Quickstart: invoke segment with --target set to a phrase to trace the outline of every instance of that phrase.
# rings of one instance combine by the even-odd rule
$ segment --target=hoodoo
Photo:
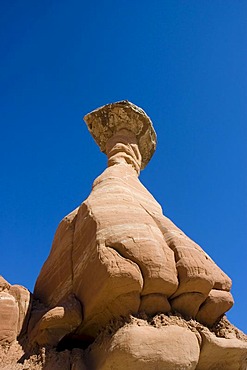
[[[60,369],[93,369],[97,370],[118,369],[163,369],[167,370],[186,369],[206,370],[210,369],[239,370],[246,368],[247,344],[246,336],[228,322],[224,315],[232,306],[231,279],[221,270],[201,247],[193,241],[163,214],[161,206],[141,183],[138,177],[150,160],[156,148],[156,136],[151,120],[142,109],[126,100],[98,108],[84,117],[89,130],[101,151],[107,155],[108,165],[102,174],[94,181],[90,195],[83,203],[60,222],[56,232],[50,253],[41,270],[36,282],[32,300],[22,288],[12,288],[6,283],[0,294],[4,298],[0,303],[0,317],[6,316],[6,309],[14,313],[11,317],[16,329],[6,331],[6,325],[0,326],[0,339],[11,344],[21,331],[21,325],[25,321],[25,329],[21,332],[28,343],[28,354],[40,350],[40,368],[55,369],[59,362]],[[23,296],[30,304],[30,309],[26,307],[14,322],[12,316],[17,314]],[[60,363],[61,356],[65,356],[67,360]],[[3,330],[9,335],[4,337]]]

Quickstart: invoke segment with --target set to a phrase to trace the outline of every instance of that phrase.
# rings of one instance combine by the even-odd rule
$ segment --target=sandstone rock
[[[230,308],[228,291],[231,287],[231,281],[203,250],[163,215],[160,206],[138,179],[139,172],[148,162],[154,152],[156,139],[150,119],[141,109],[126,101],[108,105],[90,113],[85,118],[88,127],[99,146],[108,155],[108,167],[94,182],[92,192],[82,205],[65,218],[58,227],[50,254],[42,269],[35,286],[34,295],[48,306],[55,307],[61,299],[72,293],[78,298],[83,307],[83,321],[76,333],[96,337],[99,330],[113,318],[137,313],[144,310],[146,313],[167,312],[171,307],[187,316],[202,318],[206,324],[210,324]],[[208,297],[212,289],[222,292],[220,302]],[[216,304],[215,315],[211,316],[212,309]]]
[[[1,344],[13,342],[20,334],[26,331],[27,327],[27,321],[29,317],[31,304],[31,295],[29,291],[25,288],[19,285],[15,285],[11,286],[1,275],[0,278],[0,342]]]
[[[168,345],[171,350],[168,359],[174,357],[173,364],[179,361],[180,356],[184,351],[171,352],[178,346],[185,347],[191,343],[193,348],[198,347],[193,345],[196,336],[200,349],[200,355],[196,370],[243,370],[247,369],[246,352],[247,337],[229,322],[226,318],[222,318],[218,324],[210,330],[195,320],[185,320],[181,316],[160,314],[148,319],[144,314],[142,319],[133,317],[123,318],[117,322],[111,322],[97,338],[95,342],[84,351],[78,348],[61,352],[51,348],[39,348],[35,353],[24,351],[25,346],[18,344],[17,340],[8,346],[0,346],[0,370],[92,370],[103,364],[103,370],[108,364],[117,363],[112,368],[121,369],[124,363],[126,370],[136,369],[135,364],[139,367],[143,350],[146,354],[145,346],[147,346],[147,353],[143,358],[144,369],[148,367],[148,358],[151,364],[157,359],[156,363],[149,368],[154,369],[169,369],[163,358],[163,347],[160,351],[161,343],[167,340],[168,333],[170,337]],[[184,354],[184,362],[186,366],[178,366],[174,369],[187,369],[189,365],[185,361],[192,357],[190,348],[188,357]],[[152,353],[154,337],[155,336],[157,351]],[[183,341],[184,337],[185,332],[188,339],[185,345]],[[138,357],[133,366],[132,362],[133,356]],[[175,330],[175,334],[171,328],[179,328],[180,332]],[[179,342],[176,339],[179,332]],[[174,347],[171,346],[174,337]],[[121,358],[121,365],[117,364]],[[164,348],[166,354],[167,344]],[[133,335],[136,340],[131,340]]]
[[[13,342],[16,339],[18,330],[18,318],[19,314],[18,305],[14,297],[8,293],[6,292],[1,292],[0,295],[0,344],[9,343]]]
[[[247,341],[243,341],[236,338],[229,339],[223,338],[218,338],[213,334],[208,331],[205,331],[201,333],[203,339],[201,351],[199,360],[196,370],[208,370],[212,369],[223,370],[245,370],[247,367]]]
[[[4,277],[0,275],[0,291],[6,291],[6,290],[8,291],[11,285],[3,278]]]
[[[68,293],[72,293],[72,278],[73,274],[72,261],[72,257],[73,239],[75,223],[78,209],[76,209],[68,215],[61,221],[55,234],[51,250],[50,255],[45,264],[43,265],[41,273],[37,280],[34,294],[37,295],[41,302],[44,302],[51,306],[53,306],[67,297]],[[42,289],[38,288],[42,284]]]
[[[84,117],[90,132],[99,146],[102,152],[106,153],[107,142],[117,133],[123,129],[127,130],[134,133],[137,140],[142,159],[141,165],[141,169],[145,168],[145,167],[151,158],[156,148],[156,135],[150,119],[144,111],[139,107],[126,100],[117,102],[118,103],[109,104],[95,110]]]
[[[174,309],[179,309],[184,308],[180,312],[187,316],[196,317],[201,305],[214,287],[219,291],[228,292],[231,287],[231,280],[214,262],[203,250],[203,249],[189,238],[169,219],[156,213],[152,215],[163,235],[168,245],[174,252],[179,281],[179,285],[178,288],[171,298],[171,304]],[[217,305],[217,312],[219,317],[232,307],[229,303],[229,294],[224,294],[223,292],[221,304]],[[204,321],[204,323],[211,325],[212,321],[210,318],[209,322]],[[192,301],[191,299],[191,294],[195,295]],[[208,311],[207,310],[206,306],[204,312]],[[178,297],[180,299],[174,299]]]
[[[233,300],[232,296],[230,292],[212,289],[207,298],[201,307],[196,317],[199,321],[208,325],[213,325],[222,314],[222,312],[226,312],[227,311],[231,308],[233,304]]]
[[[40,346],[56,346],[59,342],[65,335],[70,333],[76,329],[81,323],[82,319],[82,313],[81,306],[78,300],[72,295],[67,298],[67,299],[58,306],[52,309],[45,313],[34,327],[29,334],[29,339],[32,343],[36,343]]]
[[[166,296],[161,294],[149,294],[141,297],[141,301],[139,309],[139,312],[143,312],[149,315],[154,315],[160,312],[166,313],[167,312],[171,311],[171,306]]]
[[[19,312],[18,318],[17,333],[18,335],[26,331],[29,317],[31,309],[31,295],[29,291],[25,287],[18,285],[14,285],[10,287],[9,292],[15,299],[17,301]]]
[[[206,370],[242,370],[247,368],[247,339],[234,328],[230,328],[221,317],[233,304],[231,293],[231,280],[196,243],[189,238],[164,215],[160,206],[138,179],[139,174],[149,161],[156,147],[156,136],[150,119],[143,110],[126,100],[99,108],[85,117],[88,128],[101,150],[108,156],[108,168],[94,181],[91,194],[81,205],[62,220],[56,232],[49,257],[43,266],[35,286],[31,317],[29,321],[31,303],[30,294],[24,287],[11,285],[0,276],[0,345],[0,367],[5,364],[1,353],[6,350],[13,355],[17,336],[26,332],[28,320],[28,336],[24,342],[21,357],[16,354],[14,364],[10,361],[5,370],[14,369],[105,370],[109,369]],[[71,349],[76,342],[81,349]],[[176,315],[171,314],[171,310],[177,311]]]
[[[162,370],[195,369],[199,359],[200,347],[196,335],[189,330],[178,326],[167,326],[159,328],[155,328],[149,325],[138,326],[137,324],[129,324],[121,328],[113,335],[98,341],[91,347],[86,356],[86,362],[89,368],[93,370],[109,370],[107,369],[129,370],[133,369],[138,370],[148,370],[153,369]]]
[[[205,296],[201,293],[185,293],[180,295],[172,300],[171,301],[172,308],[176,311],[181,313],[186,317],[190,317],[195,318],[198,312],[201,305],[205,300]]]

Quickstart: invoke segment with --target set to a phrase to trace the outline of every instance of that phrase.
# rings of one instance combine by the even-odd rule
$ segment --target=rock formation
[[[0,278],[0,344],[12,343],[21,333],[21,332],[26,330],[27,326],[27,318],[29,314],[30,308],[31,295],[29,291],[24,287],[19,285],[15,285],[11,286],[1,275]]]
[[[91,194],[81,205],[62,220],[57,229],[49,256],[44,264],[36,282],[33,297],[32,311],[28,310],[30,297],[24,288],[16,286],[10,287],[6,280],[1,283],[3,297],[0,301],[0,316],[8,318],[8,325],[0,326],[0,342],[13,343],[22,330],[27,344],[26,352],[33,353],[39,349],[43,354],[39,354],[41,368],[53,369],[63,355],[62,365],[64,369],[175,369],[226,369],[246,369],[247,343],[246,337],[225,320],[224,315],[232,306],[231,280],[196,243],[191,240],[162,213],[161,207],[139,180],[138,175],[150,160],[156,147],[156,136],[150,119],[142,109],[127,101],[122,101],[102,107],[84,116],[88,128],[101,150],[108,156],[108,167],[93,183]],[[67,349],[73,350],[69,353],[53,351]],[[23,323],[29,321],[28,330]]]

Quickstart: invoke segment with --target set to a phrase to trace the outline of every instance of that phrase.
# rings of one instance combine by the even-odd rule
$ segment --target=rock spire
[[[206,370],[211,369],[240,370],[246,368],[247,338],[229,323],[223,315],[232,307],[231,279],[221,270],[201,247],[193,241],[168,218],[164,215],[160,205],[138,179],[139,171],[145,168],[156,148],[156,135],[150,119],[142,109],[126,100],[104,106],[86,115],[85,120],[90,132],[101,149],[108,156],[108,166],[94,182],[89,196],[81,205],[63,219],[58,226],[49,255],[40,272],[32,295],[22,287],[9,285],[4,279],[0,280],[0,341],[4,345],[13,343],[18,335],[26,340],[26,353],[40,353],[34,369],[88,369],[98,370],[123,369],[148,370],[153,368],[163,370],[189,369]],[[9,318],[9,324],[3,323],[3,317]],[[30,356],[30,368],[34,368]],[[59,356],[55,349],[62,352]]]

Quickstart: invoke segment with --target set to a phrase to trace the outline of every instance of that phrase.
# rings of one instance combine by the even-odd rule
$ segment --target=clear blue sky
[[[233,280],[233,293],[236,303],[227,316],[235,324],[247,332],[246,314],[247,296],[247,170],[246,121],[247,115],[247,2],[231,0],[150,1],[144,0],[119,1],[47,0],[11,0],[1,1],[0,24],[0,117],[1,121],[0,242],[1,253],[0,272],[10,283],[22,284],[32,290],[39,271],[49,252],[55,230],[60,220],[83,201],[89,194],[93,180],[106,168],[106,157],[98,149],[81,118],[93,109],[110,102],[127,99],[142,107],[151,117],[158,136],[158,146],[155,155],[141,176],[141,180],[161,204],[165,214],[205,249]]]

